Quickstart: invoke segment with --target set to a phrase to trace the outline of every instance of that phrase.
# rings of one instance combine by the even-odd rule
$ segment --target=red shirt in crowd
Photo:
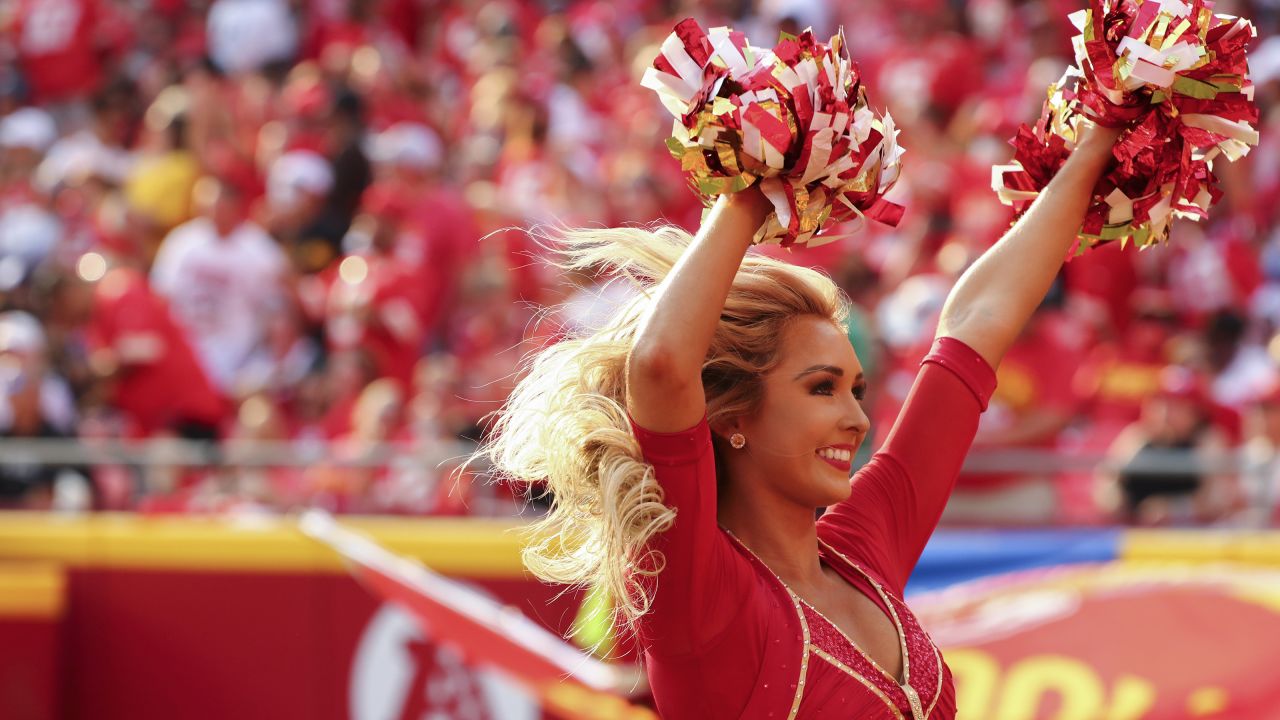
[[[378,376],[395,378],[406,389],[411,387],[414,368],[422,354],[425,326],[420,296],[422,279],[416,275],[413,268],[403,265],[393,256],[368,254],[351,256],[365,261],[365,275],[356,282],[349,282],[339,277],[331,277],[326,318],[327,337],[333,350],[361,348],[369,354],[375,364]]]
[[[182,331],[170,315],[167,303],[150,289],[145,274],[130,268],[115,268],[99,281],[94,291],[94,306],[87,334],[91,350],[111,350],[120,365],[115,383],[113,404],[126,414],[138,436],[147,436],[186,423],[216,426],[224,416],[224,403],[202,370]]]
[[[905,405],[883,447],[852,477],[850,498],[829,509],[817,523],[820,559],[876,604],[895,622],[904,649],[902,678],[892,678],[789,588],[726,530],[717,526],[715,462],[707,420],[681,433],[655,433],[632,424],[646,461],[653,464],[666,504],[679,512],[672,527],[653,542],[665,559],[650,612],[641,620],[639,632],[656,703],[665,720],[729,718],[955,718],[957,700],[950,672],[937,649],[902,599],[905,585],[941,515],[996,381],[985,361],[963,342],[943,337],[925,358]]]
[[[480,232],[466,200],[450,187],[436,187],[416,195],[411,202],[412,209],[408,218],[411,234],[418,242],[417,247],[397,246],[396,254],[409,265],[416,276],[427,334],[435,335],[449,309],[449,303],[454,297],[467,265],[473,261],[479,250]]]
[[[99,14],[96,0],[20,0],[17,6],[15,38],[21,66],[30,83],[36,102],[61,101],[88,94],[100,85],[101,71],[95,35]]]

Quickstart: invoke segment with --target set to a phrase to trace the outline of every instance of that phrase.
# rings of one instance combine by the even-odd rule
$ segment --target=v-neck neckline
[[[723,531],[765,568],[781,586],[788,595],[811,610],[834,629],[855,651],[884,677],[904,690],[910,687],[910,667],[905,630],[891,600],[878,581],[858,565],[820,539],[818,539],[820,551],[824,548],[842,560],[867,580],[876,591],[888,612],[886,616],[893,624],[897,634],[902,660],[902,679],[900,680],[889,673],[878,663],[856,642],[835,623],[829,619],[808,601],[797,593],[742,541],[728,529],[721,527]],[[841,577],[852,589],[870,600],[874,600],[859,588],[851,583],[837,570]]]
[[[883,675],[899,686],[905,688],[910,686],[910,664],[905,629],[890,598],[879,582],[861,567],[820,539],[819,546],[839,558],[847,565],[852,568],[868,582],[883,602],[883,609],[876,607],[894,626],[899,644],[902,664],[902,679],[899,680],[885,670],[857,643],[837,624],[828,618],[819,610],[810,603],[800,598],[809,608],[830,625],[865,659]],[[848,586],[867,599],[875,601],[845,577],[828,558],[828,563]]]

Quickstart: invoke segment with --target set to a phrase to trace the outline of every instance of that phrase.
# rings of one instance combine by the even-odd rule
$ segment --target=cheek
[[[833,412],[833,404],[822,397],[804,394],[765,404],[758,419],[761,430],[770,439],[769,445],[794,457],[814,449],[826,438],[830,437],[831,429],[838,419]]]

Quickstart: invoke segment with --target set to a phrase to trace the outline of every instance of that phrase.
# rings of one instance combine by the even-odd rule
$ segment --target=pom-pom
[[[1221,195],[1211,166],[1219,154],[1234,162],[1259,141],[1253,126],[1258,117],[1244,49],[1256,33],[1249,20],[1212,13],[1213,3],[1205,0],[1090,0],[1090,7],[1069,16],[1080,33],[1073,40],[1077,61],[1049,91],[1043,113],[1033,129],[1023,125],[1014,139],[1014,163],[993,168],[993,186],[1002,201],[1023,211],[1063,165],[1075,142],[1081,116],[1106,127],[1125,127],[1113,150],[1113,160],[1096,186],[1080,232],[1077,253],[1096,245],[1117,240],[1144,248],[1167,240],[1171,221],[1176,218],[1201,219]]]
[[[852,219],[861,224],[866,217],[894,226],[901,217],[903,208],[882,198],[898,178],[901,152],[890,115],[877,116],[869,107],[857,67],[846,56],[842,34],[824,44],[817,41],[810,29],[796,36],[784,35],[773,50],[750,47],[744,34],[722,26],[707,31],[688,18],[677,25],[641,83],[656,92],[675,120],[667,148],[680,160],[696,192],[708,207],[718,195],[741,191],[758,182],[775,210],[755,235],[755,242],[819,245],[836,237],[817,234],[837,223]]]

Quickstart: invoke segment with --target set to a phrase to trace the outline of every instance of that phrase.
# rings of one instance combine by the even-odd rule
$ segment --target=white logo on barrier
[[[392,604],[384,603],[369,621],[356,648],[350,679],[349,698],[349,717],[353,720],[536,720],[542,716],[537,701],[519,685],[501,673],[467,666],[455,652],[433,643],[415,618]]]

